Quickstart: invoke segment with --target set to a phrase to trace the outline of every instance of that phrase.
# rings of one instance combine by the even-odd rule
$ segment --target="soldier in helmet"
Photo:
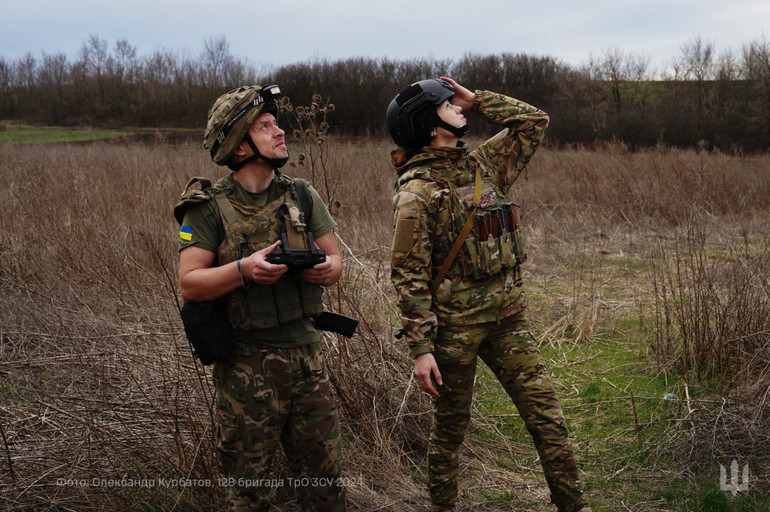
[[[469,423],[477,359],[481,358],[497,377],[522,416],[539,455],[554,504],[560,512],[589,512],[579,486],[579,476],[563,414],[545,365],[524,317],[527,303],[522,287],[521,265],[526,257],[522,242],[519,207],[510,201],[510,188],[537,149],[550,121],[546,113],[521,101],[497,93],[467,90],[450,78],[420,80],[401,89],[388,106],[386,117],[388,130],[398,147],[390,154],[397,174],[392,262],[392,279],[397,291],[402,330],[414,362],[414,377],[420,389],[434,397],[434,412],[428,459],[429,487],[432,511],[454,511],[458,493],[459,450]],[[469,128],[462,111],[475,110],[504,129],[472,152],[460,140]]]
[[[214,363],[213,376],[216,389],[216,415],[218,422],[218,448],[230,511],[268,511],[270,487],[269,471],[278,444],[283,445],[294,479],[279,484],[294,487],[303,511],[341,511],[346,509],[344,488],[340,486],[341,450],[338,414],[313,321],[321,312],[322,287],[336,283],[342,274],[342,262],[333,231],[336,224],[315,190],[303,182],[289,178],[278,171],[289,159],[283,130],[277,125],[279,87],[243,86],[220,96],[210,111],[204,145],[215,164],[228,166],[231,173],[211,186],[206,180],[192,179],[205,183],[204,190],[187,189],[173,212],[181,225],[179,278],[182,295],[186,302],[223,300],[235,347],[228,356]],[[311,243],[326,253],[323,261],[303,269],[268,262],[268,256],[283,243],[293,239],[292,247]]]

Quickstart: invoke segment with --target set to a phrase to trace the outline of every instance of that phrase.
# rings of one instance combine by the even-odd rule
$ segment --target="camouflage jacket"
[[[401,147],[390,154],[398,175],[394,200],[394,234],[392,250],[391,277],[398,294],[398,306],[404,334],[413,357],[432,351],[437,327],[498,321],[513,312],[521,289],[520,266],[524,254],[519,254],[513,264],[480,269],[481,254],[473,252],[473,244],[485,247],[478,221],[468,240],[434,295],[430,290],[430,283],[444,261],[470,213],[475,172],[480,169],[484,185],[481,203],[496,205],[498,214],[514,207],[508,200],[511,185],[526,166],[544,136],[549,120],[546,113],[521,101],[499,94],[486,91],[476,91],[472,109],[477,110],[489,121],[506,127],[472,152],[461,142],[457,147],[423,148],[409,158]]]

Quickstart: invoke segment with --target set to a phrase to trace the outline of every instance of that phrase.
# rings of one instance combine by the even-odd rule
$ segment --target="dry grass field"
[[[516,185],[515,200],[523,205],[529,258],[525,275],[533,328],[559,388],[594,511],[768,510],[770,483],[770,257],[770,158],[667,149],[631,153],[621,146],[557,149],[545,145]],[[221,176],[198,145],[92,143],[0,146],[0,511],[77,510],[214,511],[224,502],[213,450],[211,372],[193,360],[178,314],[176,225],[170,211],[191,176]],[[362,319],[354,339],[324,333],[324,347],[342,410],[350,510],[427,511],[425,476],[430,404],[411,382],[406,347],[392,336],[398,327],[389,272],[393,175],[386,142],[331,140],[314,147],[294,141],[294,162],[304,153],[303,166],[286,166],[286,173],[311,178],[340,223],[337,233],[346,268],[342,282],[325,293],[326,307]],[[479,372],[473,423],[462,457],[461,511],[551,511],[539,462],[520,418],[484,367]],[[748,490],[720,490],[720,465],[728,469],[734,460],[752,470]],[[271,488],[278,511],[295,511],[289,487]],[[289,474],[280,458],[275,468],[276,481]]]

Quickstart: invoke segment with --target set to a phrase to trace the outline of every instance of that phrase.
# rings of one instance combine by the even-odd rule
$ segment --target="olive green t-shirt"
[[[199,247],[217,254],[219,243],[225,236],[225,229],[214,200],[210,200],[193,205],[186,210],[178,241],[179,251],[191,246]],[[305,318],[299,320],[279,325],[273,328],[252,330],[235,330],[233,336],[237,344],[250,345],[255,343],[282,348],[290,348],[312,343],[320,339],[311,319]],[[309,184],[307,188],[311,199],[312,211],[308,228],[316,239],[332,230],[336,224],[316,190]],[[263,206],[269,202],[274,183],[266,190],[256,194],[250,193],[241,188],[240,195],[250,201],[250,205]],[[240,185],[230,177],[226,179]],[[262,249],[255,246],[255,250]]]

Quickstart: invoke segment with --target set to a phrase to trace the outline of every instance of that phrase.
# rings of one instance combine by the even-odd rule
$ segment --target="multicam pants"
[[[429,487],[433,512],[454,510],[458,492],[459,451],[469,423],[474,381],[478,356],[482,359],[494,373],[511,398],[531,435],[540,458],[551,493],[551,500],[561,512],[574,512],[585,506],[579,484],[579,477],[563,414],[544,363],[532,335],[527,329],[522,307],[517,313],[498,324],[494,323],[459,327],[446,327],[439,329],[434,353],[443,381],[439,397],[434,400],[434,417],[429,450]]]
[[[284,487],[292,485],[303,511],[346,511],[344,487],[340,486],[341,466],[341,447],[337,408],[323,361],[319,343],[292,349],[280,349],[263,346],[239,350],[236,355],[215,364],[214,374],[217,396],[217,417],[219,425],[219,455],[226,481],[229,509],[235,511],[266,511],[270,509],[268,493],[275,484],[268,476],[275,451],[281,442],[294,477]]]

